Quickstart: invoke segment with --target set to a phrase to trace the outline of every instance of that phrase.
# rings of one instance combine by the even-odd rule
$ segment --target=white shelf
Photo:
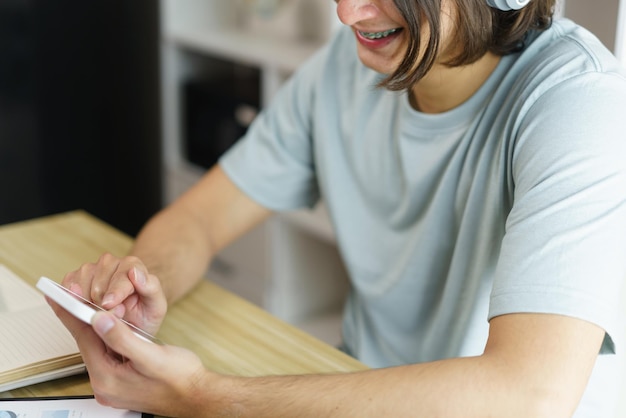
[[[181,85],[186,80],[213,76],[222,70],[217,62],[223,60],[258,68],[261,73],[261,103],[266,106],[285,80],[325,43],[338,23],[332,2],[325,0],[289,0],[272,18],[241,15],[240,2],[232,0],[161,0],[162,12],[161,24],[165,197],[168,204],[196,183],[206,170],[188,162],[184,157]],[[335,244],[335,233],[322,204],[312,210],[278,214],[245,235],[218,254],[209,272],[208,277],[284,319],[298,325],[334,345],[340,340],[340,312],[349,285],[347,275]]]
[[[208,29],[204,28],[198,29],[185,29],[179,28],[166,34],[165,40],[177,46],[204,53],[263,68],[274,68],[289,73],[294,71],[321,46],[321,42],[286,39],[280,39],[274,36],[265,36],[236,28]]]

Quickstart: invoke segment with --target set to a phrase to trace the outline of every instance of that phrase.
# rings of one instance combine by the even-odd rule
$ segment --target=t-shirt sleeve
[[[287,210],[313,206],[319,198],[319,190],[316,177],[313,147],[312,122],[315,93],[315,83],[320,63],[324,58],[325,48],[323,48],[285,83],[267,108],[260,113],[248,130],[247,134],[241,139],[220,159],[219,163],[231,180],[247,195],[262,205],[273,210]]]
[[[586,73],[562,82],[539,97],[522,118],[515,145],[512,166],[514,183],[513,206],[507,220],[491,298],[490,317],[517,312],[552,313],[579,318],[599,325],[607,332],[601,352],[614,352],[616,347],[623,344],[622,287],[626,279],[626,80],[620,74]]]

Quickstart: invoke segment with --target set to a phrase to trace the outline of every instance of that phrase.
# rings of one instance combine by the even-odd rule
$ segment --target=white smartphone
[[[85,323],[90,324],[94,315],[98,311],[106,311],[103,308],[77,294],[48,278],[42,276],[37,283],[36,287],[47,296],[58,304],[67,311]],[[157,338],[126,321],[122,319],[120,320],[129,326],[136,335],[146,341],[159,344],[163,344]]]

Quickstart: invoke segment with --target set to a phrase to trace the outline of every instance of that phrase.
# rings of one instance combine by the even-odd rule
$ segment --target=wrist
[[[199,417],[212,417],[216,416],[225,417],[243,417],[243,407],[242,382],[245,378],[223,375],[204,369],[201,373],[191,378],[192,382],[188,394],[188,400],[187,404],[190,409],[185,412],[185,416],[198,418]]]

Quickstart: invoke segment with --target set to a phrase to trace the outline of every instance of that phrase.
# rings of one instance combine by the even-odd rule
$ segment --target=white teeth
[[[397,29],[391,29],[386,31],[380,32],[367,32],[359,31],[360,34],[364,37],[370,39],[380,39],[388,36],[396,32],[399,29],[395,28]]]

